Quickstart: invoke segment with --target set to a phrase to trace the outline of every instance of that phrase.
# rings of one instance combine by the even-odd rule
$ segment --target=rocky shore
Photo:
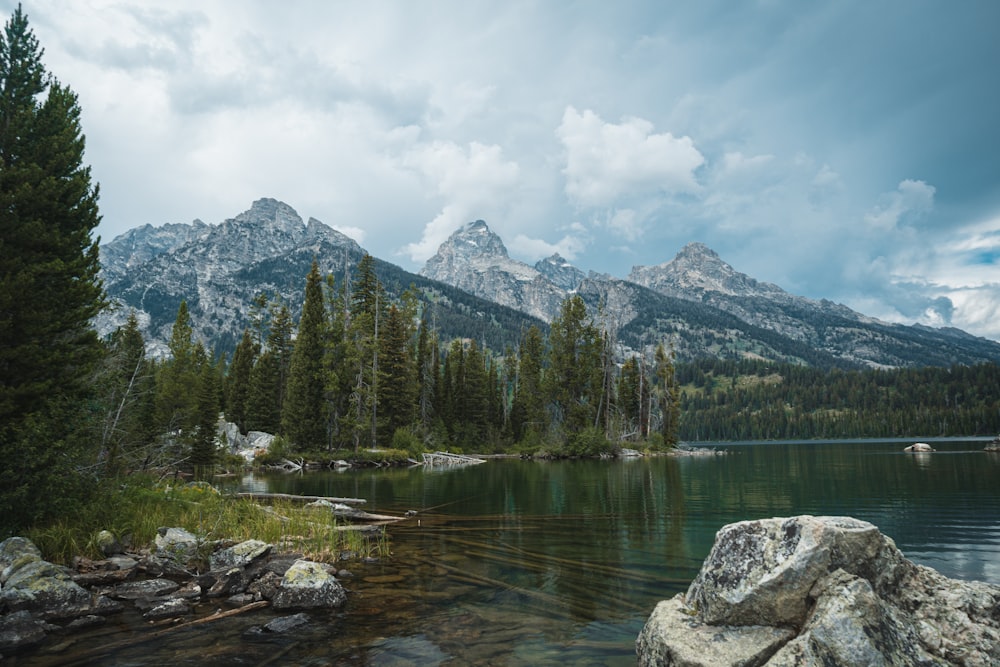
[[[870,523],[847,517],[798,516],[736,523],[725,526],[717,534],[713,548],[687,593],[659,603],[637,639],[638,664],[686,667],[890,665],[955,665],[985,667],[1000,665],[1000,586],[951,579],[906,559],[891,540]]]
[[[202,623],[264,607],[289,611],[263,626],[247,629],[249,634],[282,633],[309,622],[309,617],[301,610],[337,608],[345,602],[347,594],[340,582],[351,573],[292,554],[277,553],[270,544],[255,540],[238,543],[207,543],[180,528],[161,528],[153,550],[128,554],[109,533],[103,533],[101,547],[107,558],[96,561],[77,559],[72,569],[44,561],[38,548],[26,538],[12,537],[0,543],[0,658],[36,648],[51,637],[65,636],[104,623],[118,613],[140,613],[148,622]],[[207,615],[201,610],[207,601],[215,612]]]

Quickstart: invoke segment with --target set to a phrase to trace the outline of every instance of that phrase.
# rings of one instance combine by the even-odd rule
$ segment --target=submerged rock
[[[298,560],[286,571],[272,601],[274,609],[305,608],[329,608],[341,606],[346,600],[346,593],[338,581],[320,564],[304,560]]]
[[[799,517],[742,522],[721,528],[711,552],[686,594],[659,603],[637,639],[637,653],[641,665],[911,665],[1000,665],[1000,587],[983,583],[952,580],[928,568],[913,564],[872,524],[849,517]]]

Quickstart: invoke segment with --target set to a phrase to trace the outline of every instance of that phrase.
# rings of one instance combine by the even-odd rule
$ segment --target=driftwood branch
[[[266,607],[270,605],[269,601],[263,600],[234,609],[217,613],[191,621],[174,625],[163,629],[148,633],[140,632],[135,636],[123,641],[107,644],[83,653],[74,655],[72,664],[88,664],[91,659],[125,648],[141,644],[190,628]]]
[[[250,498],[256,500],[284,500],[306,502],[313,502],[319,500],[325,500],[332,503],[355,504],[365,504],[367,499],[355,498],[348,498],[309,496],[296,495],[279,493],[268,493],[243,492],[235,494],[238,497]]]

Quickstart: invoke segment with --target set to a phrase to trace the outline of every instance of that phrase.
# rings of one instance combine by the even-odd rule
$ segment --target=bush
[[[424,447],[419,437],[407,428],[397,428],[393,434],[392,443],[392,449],[406,451],[410,456],[415,458],[424,452]]]
[[[602,429],[589,427],[569,436],[563,448],[564,454],[568,456],[590,457],[613,453],[615,447],[606,437]]]
[[[666,443],[661,432],[654,432],[649,434],[646,440],[646,448],[651,451],[665,451],[671,448]]]

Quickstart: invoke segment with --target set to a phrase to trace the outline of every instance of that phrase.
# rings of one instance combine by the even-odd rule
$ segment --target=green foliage
[[[250,500],[228,497],[220,494],[210,485],[202,483],[174,485],[157,483],[150,478],[133,476],[120,486],[107,486],[89,502],[81,504],[72,517],[36,526],[26,534],[39,548],[46,559],[67,564],[78,555],[100,558],[95,537],[102,530],[108,530],[134,547],[153,545],[159,526],[179,526],[204,539],[206,545],[215,540],[242,541],[248,539],[258,539],[288,550],[299,551],[312,560],[336,562],[344,552],[360,557],[372,555],[385,556],[388,552],[388,543],[384,533],[366,537],[357,531],[343,530],[328,509],[307,507],[300,504],[279,503],[270,509]]]
[[[685,440],[732,440],[993,435],[1000,431],[1000,366],[992,364],[935,368],[848,371],[819,369],[754,361],[705,360],[696,364],[679,364],[676,370],[680,394],[680,437]]]
[[[286,396],[282,413],[282,431],[297,447],[318,447],[327,443],[327,425],[324,413],[324,397],[325,383],[323,375],[327,332],[327,321],[318,263],[314,260],[311,270],[307,277],[305,301],[293,352],[291,356]]]
[[[93,372],[103,350],[89,323],[104,305],[102,288],[97,276],[99,270],[98,243],[91,235],[99,222],[97,186],[91,183],[89,167],[83,165],[84,143],[76,95],[48,74],[41,62],[42,51],[19,5],[7,23],[0,39],[0,194],[0,461],[0,535],[65,509],[84,486],[78,472],[98,455],[102,419],[92,412]]]
[[[603,367],[601,361],[603,342],[599,332],[589,319],[585,303],[579,295],[573,295],[564,302],[559,316],[552,322],[550,337],[550,364],[545,379],[545,388],[551,403],[556,421],[567,431],[574,433],[598,423],[598,412],[602,397]]]
[[[417,457],[425,451],[424,446],[419,437],[411,430],[407,428],[397,428],[393,434],[392,443],[392,449],[405,451],[412,457]]]
[[[567,456],[574,457],[590,457],[613,454],[615,447],[606,437],[602,429],[594,427],[588,427],[570,434],[562,448],[562,453]]]
[[[237,346],[225,381],[225,401],[227,418],[232,422],[236,423],[242,433],[247,434],[248,415],[251,375],[255,361],[260,350],[259,345],[253,339],[249,329],[245,329],[240,342]]]

